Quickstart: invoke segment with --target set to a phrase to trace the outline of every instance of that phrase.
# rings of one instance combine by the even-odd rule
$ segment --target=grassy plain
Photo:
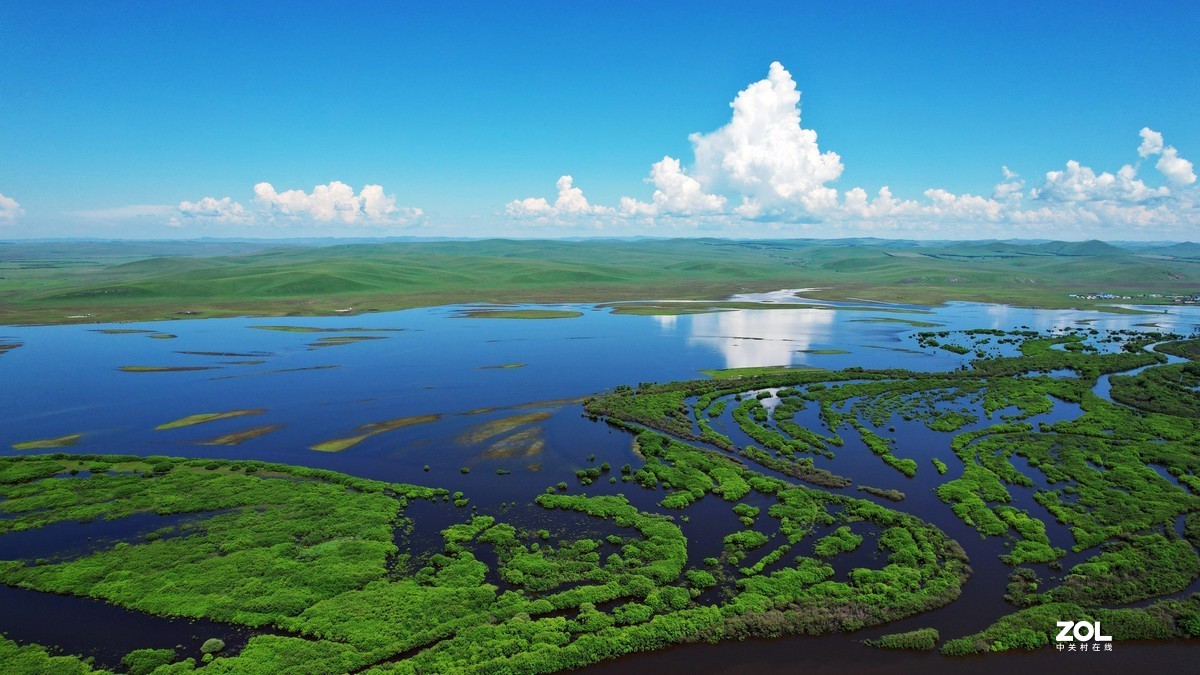
[[[749,241],[683,239],[661,240],[375,242],[318,246],[291,244],[182,242],[101,244],[96,242],[0,243],[0,323],[74,323],[248,315],[271,316],[341,315],[464,302],[607,302],[644,299],[711,300],[737,293],[792,288],[816,288],[804,295],[821,300],[859,299],[920,304],[970,300],[1052,308],[1102,306],[1113,303],[1067,297],[1070,293],[1186,294],[1200,287],[1200,254],[1194,245],[1125,248],[1103,243],[910,242],[873,240],[795,240]],[[700,308],[664,305],[656,308],[621,306],[621,313],[691,313]]]

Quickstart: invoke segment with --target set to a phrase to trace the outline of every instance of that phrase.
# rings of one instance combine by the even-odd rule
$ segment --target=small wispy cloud
[[[84,218],[104,220],[111,220],[137,218],[148,218],[155,217],[160,218],[171,215],[175,208],[170,205],[139,204],[97,209],[68,211],[66,215]]]

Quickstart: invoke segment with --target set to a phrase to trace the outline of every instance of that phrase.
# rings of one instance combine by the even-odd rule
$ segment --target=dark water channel
[[[170,619],[123,608],[95,599],[46,593],[0,585],[0,625],[8,638],[21,643],[32,642],[57,649],[64,653],[94,656],[99,666],[119,668],[121,658],[132,650],[145,648],[174,649],[179,657],[201,659],[200,647],[208,638],[220,638],[227,644],[223,654],[237,654],[251,636],[264,632],[245,627],[206,620]]]

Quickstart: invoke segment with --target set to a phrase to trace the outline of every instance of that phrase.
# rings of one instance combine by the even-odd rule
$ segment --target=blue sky
[[[283,236],[570,236],[643,234],[657,236],[1099,237],[1109,239],[1198,239],[1200,198],[1191,159],[1200,155],[1200,11],[1194,3],[1061,2],[511,3],[249,3],[248,9],[207,2],[76,3],[7,1],[0,12],[0,238],[75,236],[120,237]],[[741,110],[729,104],[745,90]]]

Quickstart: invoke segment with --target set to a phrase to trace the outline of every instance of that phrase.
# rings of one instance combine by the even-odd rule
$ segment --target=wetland
[[[0,563],[0,658],[20,672],[546,672],[586,667],[598,672],[656,672],[680,668],[843,671],[873,662],[941,671],[1047,669],[1088,657],[1090,669],[1145,659],[1186,669],[1200,624],[1200,423],[1194,411],[1200,312],[1191,307],[1141,308],[1153,316],[954,302],[935,306],[816,302],[788,290],[698,304],[455,305],[305,320],[234,318],[169,322],[172,339],[144,339],[167,331],[167,322],[8,328],[0,375],[23,388],[0,403]],[[1116,653],[1069,656],[1054,649],[1055,620],[1100,620]],[[156,363],[154,377],[126,375],[122,364]]]

